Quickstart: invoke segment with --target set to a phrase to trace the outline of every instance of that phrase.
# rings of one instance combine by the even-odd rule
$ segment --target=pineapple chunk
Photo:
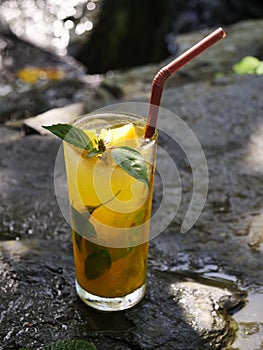
[[[103,139],[106,146],[112,146],[125,145],[136,146],[136,137],[137,139],[136,131],[133,124],[130,123],[125,125],[118,128],[111,129],[105,130],[102,131],[99,138]]]

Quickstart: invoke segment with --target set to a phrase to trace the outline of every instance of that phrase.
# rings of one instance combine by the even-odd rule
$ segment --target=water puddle
[[[237,337],[235,341],[232,345],[231,350],[263,350],[263,293],[256,293],[252,292],[248,294],[248,301],[245,307],[238,312],[233,316],[238,325],[239,328],[237,333]]]
[[[259,292],[253,291],[248,292],[246,299],[246,303],[238,310],[233,310],[233,318],[236,322],[238,326],[238,330],[236,335],[236,339],[228,350],[263,350],[263,290]],[[218,271],[218,272],[203,273],[203,276],[213,279],[218,280],[233,282],[237,282],[237,278]]]
[[[228,275],[223,272],[214,269],[214,271],[207,272],[207,271],[192,272],[188,271],[182,273],[182,276],[195,279],[200,283],[213,286],[220,288],[226,288],[234,293],[239,295],[240,299],[240,303],[231,308],[231,304],[227,312],[230,313],[237,324],[238,328],[235,341],[225,350],[263,350],[263,290],[258,291],[258,290],[245,291],[239,290],[236,286],[238,280],[236,276]]]

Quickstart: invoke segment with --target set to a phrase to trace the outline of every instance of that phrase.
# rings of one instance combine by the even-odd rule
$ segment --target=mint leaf
[[[94,343],[88,342],[84,340],[71,340],[67,339],[69,340],[59,340],[47,346],[45,346],[43,350],[96,350]]]
[[[106,147],[103,140],[98,140],[98,149],[93,147],[92,141],[90,139],[83,130],[73,126],[69,124],[57,124],[49,126],[42,126],[51,132],[55,135],[67,142],[75,146],[84,150],[88,151],[86,158],[88,159],[102,153],[106,151]],[[144,183],[149,187],[146,163],[140,152],[133,148],[128,146],[121,146],[117,148],[114,148],[111,152],[113,158],[118,165],[131,176],[140,181]]]
[[[121,259],[125,257],[129,254],[131,253],[131,252],[134,248],[132,245],[131,247],[121,248],[109,248],[110,258],[111,256],[112,261],[115,261]]]
[[[120,189],[114,196],[105,202],[95,206],[88,205],[86,206],[87,212],[83,213],[78,212],[72,205],[71,207],[72,223],[72,227],[76,243],[80,251],[81,245],[81,238],[82,238],[81,234],[88,236],[93,238],[97,236],[96,231],[94,227],[90,222],[89,219],[93,212],[100,207],[112,201],[121,191]]]
[[[133,148],[128,146],[122,146],[112,150],[111,153],[114,160],[120,167],[130,175],[136,179],[144,183],[149,187],[149,184],[147,171],[146,162],[142,155],[141,156],[140,152]]]
[[[83,233],[85,237],[89,237],[93,238],[97,236],[96,231],[94,227],[89,221],[90,215],[88,211],[87,212],[82,214],[76,210],[73,206],[71,206],[72,224],[72,229],[82,235]]]
[[[107,250],[103,249],[96,248],[95,251],[88,255],[88,256],[85,261],[85,273],[86,277],[90,280],[95,279],[99,277],[105,273],[111,266],[111,258],[109,253]]]
[[[82,241],[84,238],[78,233],[74,230],[72,230],[72,237],[76,244],[79,251],[81,252],[82,248],[81,250],[82,246]]]
[[[80,148],[88,151],[92,151],[93,149],[93,145],[90,139],[83,130],[80,129],[69,124],[54,124],[56,125],[47,126],[43,126],[43,127],[51,132],[55,135],[69,143]]]

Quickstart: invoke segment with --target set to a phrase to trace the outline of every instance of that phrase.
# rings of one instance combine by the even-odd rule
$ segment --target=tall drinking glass
[[[139,116],[116,112],[105,112],[101,113],[85,115],[76,120],[73,125],[83,130],[97,148],[102,150],[102,153],[89,158],[88,153],[68,143],[64,143],[64,149],[71,216],[72,235],[76,273],[76,289],[79,296],[85,303],[97,309],[108,311],[115,311],[129,308],[138,303],[143,297],[145,293],[148,253],[148,247],[155,163],[155,155],[157,138],[156,133],[149,141],[143,138],[145,127],[145,119]],[[125,152],[132,149],[136,155],[142,156],[146,166],[148,182],[142,181],[126,171],[133,159],[126,158],[126,164],[118,165],[112,154],[118,148]]]

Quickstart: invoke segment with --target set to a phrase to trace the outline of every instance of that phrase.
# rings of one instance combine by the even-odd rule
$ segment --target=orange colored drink
[[[156,135],[150,140],[144,141],[145,119],[136,116],[114,113],[115,114],[105,113],[84,116],[77,120],[73,125],[84,130],[94,145],[103,149],[103,153],[90,158],[87,152],[65,143],[64,148],[71,215],[74,255],[76,271],[76,288],[81,299],[89,305],[98,309],[111,311],[129,308],[139,302],[144,297],[147,268],[148,246],[152,199],[156,142]],[[148,182],[146,183],[137,179],[116,163],[112,155],[116,149],[123,146],[135,149],[145,161],[147,172]]]

